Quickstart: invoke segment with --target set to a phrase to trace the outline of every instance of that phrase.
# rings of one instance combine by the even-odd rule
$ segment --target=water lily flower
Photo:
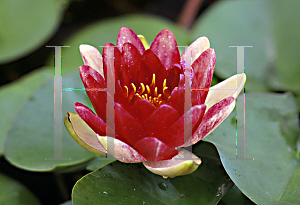
[[[175,37],[171,31],[164,29],[157,35],[150,46],[142,36],[137,36],[131,29],[122,27],[118,35],[116,45],[109,43],[104,46],[102,56],[97,49],[89,45],[81,45],[79,49],[85,65],[79,67],[80,75],[94,109],[95,113],[88,107],[78,102],[74,106],[77,113],[68,112],[65,116],[64,123],[71,136],[84,148],[97,154],[112,154],[118,160],[128,163],[137,163],[142,162],[146,168],[156,174],[166,177],[174,177],[189,174],[196,170],[201,162],[200,158],[182,148],[195,144],[210,133],[231,113],[235,106],[235,100],[242,89],[246,80],[245,74],[238,74],[210,88],[215,66],[216,58],[214,49],[210,48],[209,40],[205,37],[200,37],[195,41],[180,55]],[[114,111],[114,127],[106,123],[107,115],[107,99],[112,98],[112,94],[99,89],[106,88],[108,83],[107,77],[113,71],[115,75]],[[114,151],[107,149],[107,144],[110,139],[114,140]],[[114,71],[109,70],[109,62],[113,55]],[[186,96],[190,96],[190,100],[186,101]],[[191,129],[185,130],[186,124]],[[112,137],[108,133],[116,133]],[[183,158],[190,155],[190,158]]]

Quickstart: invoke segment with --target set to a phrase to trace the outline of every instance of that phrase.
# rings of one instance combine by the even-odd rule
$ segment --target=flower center
[[[166,84],[166,79],[164,79],[162,93],[158,93],[158,89],[155,84],[155,74],[153,74],[152,81],[150,85],[144,85],[144,83],[140,83],[137,90],[137,86],[133,83],[130,84],[131,88],[131,91],[129,95],[129,88],[126,86],[124,86],[124,90],[126,97],[129,101],[135,101],[141,99],[145,99],[149,101],[154,107],[157,107],[161,105],[161,104],[165,104],[170,98],[171,93],[169,89]]]

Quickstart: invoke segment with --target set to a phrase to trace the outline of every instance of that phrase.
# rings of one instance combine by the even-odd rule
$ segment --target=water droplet
[[[168,188],[167,184],[163,182],[162,182],[158,184],[158,187],[162,190],[166,191]]]
[[[106,194],[108,193],[104,191],[103,193]]]

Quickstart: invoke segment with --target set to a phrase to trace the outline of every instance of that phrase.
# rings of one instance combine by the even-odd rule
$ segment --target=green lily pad
[[[87,170],[92,171],[97,170],[95,169],[100,169],[105,166],[117,160],[113,159],[106,159],[106,156],[100,155],[96,157],[89,162],[88,163],[86,167]]]
[[[268,1],[218,1],[211,6],[195,23],[195,25],[192,31],[192,40],[194,40],[201,36],[207,36],[211,44],[211,48],[214,48],[217,57],[215,73],[220,77],[225,79],[237,73],[236,69],[237,49],[228,46],[254,46],[251,48],[245,48],[245,72],[247,75],[247,91],[263,91],[267,90],[265,80],[268,73],[267,66],[271,63],[274,58],[273,49],[274,51],[274,43],[272,37],[272,25],[271,21]]]
[[[0,182],[1,180],[0,187],[0,204],[21,205],[19,204],[26,205],[39,205],[40,203],[36,197],[24,186],[18,182],[2,174],[0,174]]]
[[[103,46],[107,43],[111,43],[116,44],[118,33],[121,27],[127,27],[131,29],[138,34],[144,35],[149,43],[152,42],[155,37],[161,30],[166,29],[171,30],[174,34],[177,40],[178,46],[182,45],[183,46],[187,45],[189,37],[186,31],[178,27],[172,22],[167,20],[160,17],[151,16],[143,15],[127,15],[95,23],[84,28],[63,44],[72,46],[68,48],[62,48],[62,75],[64,75],[71,72],[71,73],[78,72],[78,67],[83,65],[79,50],[79,45],[84,44],[88,44],[93,46],[97,48],[102,52],[102,48],[98,46]],[[50,58],[47,64],[53,67],[53,57]]]
[[[222,163],[226,171],[237,187],[248,197],[254,202],[258,204],[300,204],[300,166],[299,153],[297,156],[296,142],[299,132],[299,125],[297,109],[294,98],[290,93],[284,94],[275,94],[252,93],[246,94],[245,113],[245,158],[254,158],[254,160],[230,160],[236,157],[236,126],[235,121],[236,117],[234,112],[213,132],[203,140],[213,143],[217,148],[221,158]],[[238,121],[242,121],[238,126],[243,125],[243,116],[238,114]],[[243,150],[243,147],[238,148]]]
[[[0,156],[4,155],[3,154],[4,142],[9,131],[13,123],[21,109],[24,105],[29,99],[31,94],[41,85],[51,78],[53,79],[53,70],[46,68],[42,68],[35,71],[21,78],[21,79],[7,85],[0,87],[0,109],[1,117],[4,119],[0,121]]]
[[[58,27],[66,4],[66,0],[46,0],[48,1],[32,0],[21,1],[19,0],[4,0],[0,2],[0,40],[1,44],[0,49],[0,64],[7,63],[22,57],[28,54],[44,44],[54,33]]]
[[[13,165],[22,169],[33,171],[52,171],[80,164],[89,160],[96,156],[95,154],[88,152],[76,143],[68,133],[62,123],[62,156],[57,156],[65,159],[61,160],[46,160],[46,158],[54,158],[54,91],[53,79],[42,86],[33,93],[27,101],[19,113],[8,135],[5,145],[4,153],[7,160]],[[75,102],[80,102],[87,105],[90,105],[87,95],[84,91],[63,91],[62,96],[62,116],[68,111],[75,112],[74,105]],[[63,78],[62,85],[64,88],[64,84],[72,84],[78,81],[78,75]]]
[[[189,175],[165,179],[148,171],[142,164],[128,164],[119,162],[115,162],[106,166],[87,175],[78,181],[73,189],[72,196],[72,202],[75,204],[160,204],[216,204],[222,197],[233,185],[231,181],[228,177],[221,164],[216,148],[210,143],[201,142],[194,146],[193,150],[195,154],[201,156],[202,163],[196,171]]]
[[[273,20],[274,24],[274,37],[276,44],[275,52],[276,54],[275,62],[268,77],[269,84],[273,89],[280,90],[286,90],[300,92],[300,83],[299,79],[300,73],[300,63],[298,55],[299,51],[300,43],[299,37],[300,29],[299,25],[300,19],[299,6],[300,8],[300,1],[295,0],[285,1],[277,0],[275,1],[271,1],[270,7]]]

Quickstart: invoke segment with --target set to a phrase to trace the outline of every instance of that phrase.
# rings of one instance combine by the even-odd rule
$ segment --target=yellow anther
[[[133,98],[136,92],[136,88],[134,84],[132,83],[131,82],[132,89],[133,89],[131,93],[128,98],[130,100]]]
[[[150,89],[148,85],[146,85],[147,94],[150,95],[151,93]]]
[[[152,96],[149,96],[149,102],[151,102],[152,98]]]
[[[153,88],[155,87],[155,74],[153,74],[152,83],[151,81],[150,87]]]
[[[167,97],[171,96],[170,95],[170,92],[168,88],[169,87],[164,87],[163,90],[164,95]]]
[[[163,84],[163,88],[166,87],[166,79],[164,79]]]
[[[145,87],[143,83],[140,83],[141,87],[141,91],[140,89],[139,93],[141,96],[145,91]]]
[[[128,96],[128,87],[126,86],[124,86],[125,90],[125,95],[127,99]]]
[[[162,101],[162,94],[159,94],[157,98],[159,100],[157,101]]]
[[[178,87],[173,88],[176,89],[178,89]]]
[[[146,94],[144,94],[146,100],[147,99],[148,101],[148,95]]]
[[[157,94],[157,87],[155,87],[154,91],[154,95],[156,98]]]
[[[141,99],[143,98],[137,93],[135,94],[136,98]]]

